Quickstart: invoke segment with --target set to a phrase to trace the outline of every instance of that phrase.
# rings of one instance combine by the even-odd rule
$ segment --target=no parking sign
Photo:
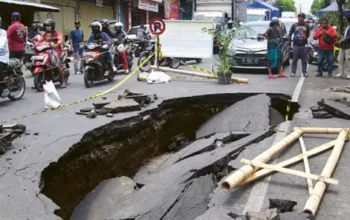
[[[150,30],[153,35],[160,35],[165,32],[166,27],[165,22],[160,18],[154,18],[150,23]]]

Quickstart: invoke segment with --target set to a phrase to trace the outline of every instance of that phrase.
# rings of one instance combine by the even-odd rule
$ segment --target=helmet
[[[280,20],[276,17],[273,17],[271,20],[271,21],[278,22]]]
[[[53,19],[49,18],[47,18],[43,23],[44,31],[47,32],[54,32],[55,30],[55,21]]]
[[[145,28],[144,24],[141,24],[140,27],[141,29],[145,29]]]
[[[11,16],[12,21],[17,21],[21,20],[21,16],[19,12],[13,12]]]
[[[102,31],[102,25],[99,21],[95,21],[91,23],[90,26],[91,28],[93,33],[98,33]]]
[[[101,23],[104,27],[105,24],[108,28],[109,24],[109,23],[108,19],[102,19]]]
[[[117,22],[115,25],[115,29],[118,33],[118,31],[122,31],[123,29],[123,24],[121,22]]]

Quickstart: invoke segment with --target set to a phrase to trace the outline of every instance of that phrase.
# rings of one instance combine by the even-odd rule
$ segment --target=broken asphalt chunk
[[[314,218],[311,214],[307,213],[288,212],[284,213],[280,213],[280,219],[283,220],[313,220]]]
[[[109,104],[103,107],[102,109],[106,109],[110,112],[108,113],[115,113],[131,111],[137,111],[141,110],[141,106],[136,102],[134,100],[128,99],[123,99],[116,101]]]
[[[285,212],[292,212],[295,205],[297,205],[297,202],[289,200],[275,199],[269,199],[269,204],[270,202],[269,208],[272,209],[277,208],[280,212],[284,213]]]
[[[96,118],[97,114],[95,112],[91,112],[87,114],[86,117],[91,119]]]
[[[104,101],[102,102],[92,103],[93,105],[96,109],[100,109],[104,107],[106,105],[110,104],[110,102]]]
[[[322,105],[325,109],[326,111],[335,116],[341,118],[345,119],[350,120],[350,108],[347,106],[338,102],[331,100],[327,100],[327,101],[322,103]]]
[[[248,220],[280,220],[279,214],[277,209],[267,209],[266,211],[260,212],[248,211],[246,215],[247,219]]]
[[[83,113],[87,112],[91,112],[92,110],[92,108],[88,107],[86,108],[80,109],[80,112],[85,112]]]

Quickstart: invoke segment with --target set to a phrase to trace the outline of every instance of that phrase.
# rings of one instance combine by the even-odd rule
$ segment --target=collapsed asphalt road
[[[83,179],[71,185],[78,188],[71,188],[67,185],[55,185],[56,180],[62,183],[69,180],[79,179],[80,175],[72,176],[71,171],[76,171],[77,166],[69,166],[58,173],[48,171],[61,168],[61,162],[79,156],[79,152],[88,151],[92,146],[82,144],[99,137],[112,136],[117,139],[118,134],[110,132],[109,126],[118,125],[117,120],[130,118],[138,113],[125,113],[117,115],[113,118],[101,117],[92,120],[84,117],[76,116],[74,112],[84,107],[91,106],[91,102],[85,102],[64,109],[30,117],[17,121],[27,126],[27,131],[30,135],[24,136],[13,143],[16,154],[10,151],[0,158],[1,170],[0,176],[1,219],[59,219],[53,212],[61,207],[57,214],[68,218],[83,197],[97,186],[96,192],[108,194],[107,186],[114,185],[104,181],[99,185],[96,176],[103,180],[120,177],[114,180],[117,192],[125,191],[114,198],[125,198],[115,206],[113,202],[108,217],[118,219],[139,217],[162,204],[160,212],[151,212],[152,215],[170,219],[177,215],[179,219],[190,210],[180,208],[182,204],[187,204],[186,208],[198,205],[191,213],[192,216],[204,219],[215,219],[210,216],[223,216],[231,218],[226,213],[242,214],[245,208],[261,210],[267,198],[287,197],[291,199],[297,195],[303,195],[307,193],[304,180],[287,176],[299,187],[292,187],[288,184],[280,184],[286,181],[285,175],[275,174],[262,195],[254,188],[255,184],[231,193],[224,193],[215,185],[229,172],[240,167],[230,152],[239,143],[232,141],[227,142],[222,146],[199,144],[198,148],[205,148],[200,154],[190,153],[179,161],[172,156],[173,165],[169,164],[168,169],[177,170],[179,165],[193,166],[192,170],[184,170],[169,179],[175,182],[167,182],[165,178],[157,180],[158,171],[151,174],[153,181],[164,181],[147,185],[147,175],[142,175],[142,170],[134,177],[138,168],[154,156],[167,152],[166,148],[162,151],[140,152],[144,159],[129,170],[125,168],[119,175],[119,169],[111,169],[110,165],[99,168],[101,175],[92,175],[90,179]],[[147,109],[151,111],[164,101],[173,98],[199,96],[207,94],[245,94],[250,96],[258,93],[281,94],[292,97],[300,78],[268,80],[265,75],[243,75],[251,80],[248,85],[238,85],[220,86],[213,80],[204,80],[196,78],[180,79],[165,85],[149,85],[138,82],[133,78],[122,87],[107,97],[113,99],[125,89],[145,93],[157,93],[159,100]],[[289,129],[296,126],[317,124],[323,126],[346,126],[346,120],[314,121],[307,112],[314,98],[327,97],[328,92],[318,91],[329,82],[325,79],[310,78],[306,79],[301,98],[299,112],[294,118],[292,123],[284,123],[280,126]],[[43,96],[33,92],[32,97],[15,103],[0,103],[6,111],[1,113],[1,119],[19,115],[43,108]],[[249,159],[280,137],[282,133],[267,135],[261,143],[251,136],[258,133],[253,132],[239,136],[240,141],[253,140],[242,153]],[[327,220],[330,215],[335,219],[346,216],[349,210],[331,205],[335,201],[348,202],[346,197],[339,195],[324,200],[329,207],[322,205],[317,218]],[[71,87],[59,91],[64,101],[73,99],[77,96],[85,97],[94,91],[74,86],[74,79]],[[159,184],[166,186],[174,192],[167,203],[161,204],[170,191],[162,190],[163,194],[152,198],[151,194]],[[115,207],[125,204],[131,211],[124,214],[119,212]],[[340,178],[340,187],[333,190],[346,192],[346,180]],[[301,210],[306,197],[299,196],[296,210]],[[145,201],[146,205],[134,210],[132,204],[139,201]],[[59,201],[59,194],[73,197],[72,201]],[[315,173],[319,173],[325,163],[319,162],[315,168]],[[201,198],[187,200],[187,195],[196,195],[203,194]],[[200,160],[199,163],[190,160],[210,157],[213,162]],[[89,183],[87,188],[79,188],[83,180]],[[246,118],[245,109],[236,118]],[[319,140],[312,139],[309,146],[315,146]],[[229,168],[220,170],[230,158]],[[100,91],[111,84],[93,88]],[[216,161],[225,162],[218,169]],[[81,157],[82,161],[88,162],[90,157]],[[300,153],[297,143],[293,151]],[[334,85],[340,81],[330,80]],[[103,147],[103,142],[95,146]],[[198,184],[207,186],[198,188]],[[205,170],[207,164],[211,169]],[[11,108],[20,110],[13,112]],[[56,164],[48,165],[56,160]],[[251,203],[252,197],[256,203]],[[231,98],[228,103],[235,101]],[[288,158],[296,154],[287,155]],[[95,198],[89,194],[88,198]],[[79,191],[66,191],[77,189]],[[214,151],[218,154],[211,155]],[[45,195],[53,197],[49,199]],[[46,172],[41,172],[46,168]]]

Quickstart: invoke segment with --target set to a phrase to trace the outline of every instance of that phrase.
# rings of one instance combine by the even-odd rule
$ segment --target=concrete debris
[[[247,219],[248,220],[280,220],[279,214],[277,209],[267,209],[266,211],[260,212],[248,211],[246,215]]]
[[[101,108],[103,109],[96,109],[95,111],[97,115],[105,115],[109,114],[109,110],[107,109]]]
[[[349,107],[350,107],[350,102],[346,100],[348,99],[345,97],[344,97],[340,99],[335,99],[334,101],[341,103]]]
[[[141,106],[136,102],[133,100],[122,99],[117,101],[116,101],[104,106],[102,109],[105,109],[109,111],[109,113],[116,113],[132,111],[137,111],[141,110]]]
[[[100,109],[104,107],[106,105],[110,103],[111,102],[104,101],[102,102],[93,103],[93,105],[96,109]]]
[[[289,212],[285,212],[287,213],[280,213],[280,220],[313,220],[314,218],[311,214],[305,213]]]
[[[106,116],[111,118],[112,116],[113,118],[113,114],[109,113],[107,113]]]
[[[247,220],[247,217],[244,215],[238,215],[232,212],[231,212],[226,215],[230,216],[233,220]]]
[[[91,112],[87,114],[86,117],[92,119],[93,119],[97,117],[97,114],[95,112]]]
[[[329,113],[331,115],[336,117],[345,119],[350,120],[350,108],[345,104],[344,99],[341,103],[338,99],[338,101],[330,100],[324,101],[326,100],[322,99],[318,102],[317,103],[318,105],[321,110],[317,111],[317,110],[314,112],[322,112],[322,114],[326,114],[324,112],[325,111]],[[313,107],[314,110],[317,108]],[[328,115],[325,116],[329,117]],[[324,111],[323,110],[321,109],[324,109]]]
[[[335,87],[331,88],[331,91],[345,93],[350,93],[350,87],[342,86],[338,87]]]
[[[84,198],[75,209],[70,219],[73,220],[85,220],[106,219],[113,209],[114,205],[122,199],[127,195],[135,191],[136,183],[128,177],[121,177],[103,181],[92,191],[88,194]]]
[[[80,109],[80,112],[84,112],[83,113],[87,112],[91,112],[92,110],[93,109],[89,107],[87,108]]]
[[[270,99],[267,95],[263,94],[250,97],[238,102],[223,110],[203,124],[197,131],[196,136],[198,138],[204,137],[210,134],[216,133],[220,133],[239,131],[243,131],[249,133],[258,131],[264,129],[269,126],[269,115]]]
[[[270,202],[269,209],[273,209],[276,208],[282,213],[287,212],[292,212],[295,205],[296,207],[297,203],[297,202],[289,200],[275,199],[269,199],[269,204]]]
[[[130,91],[126,89],[123,95],[119,95],[118,97],[119,101],[121,99],[132,99],[140,104],[141,107],[148,105],[152,103],[159,98],[157,96],[156,94],[146,94],[131,92]]]
[[[12,141],[18,137],[20,135],[26,132],[26,126],[25,126],[21,124],[6,124],[4,125],[0,125],[0,155],[4,154],[9,150],[12,148]]]

